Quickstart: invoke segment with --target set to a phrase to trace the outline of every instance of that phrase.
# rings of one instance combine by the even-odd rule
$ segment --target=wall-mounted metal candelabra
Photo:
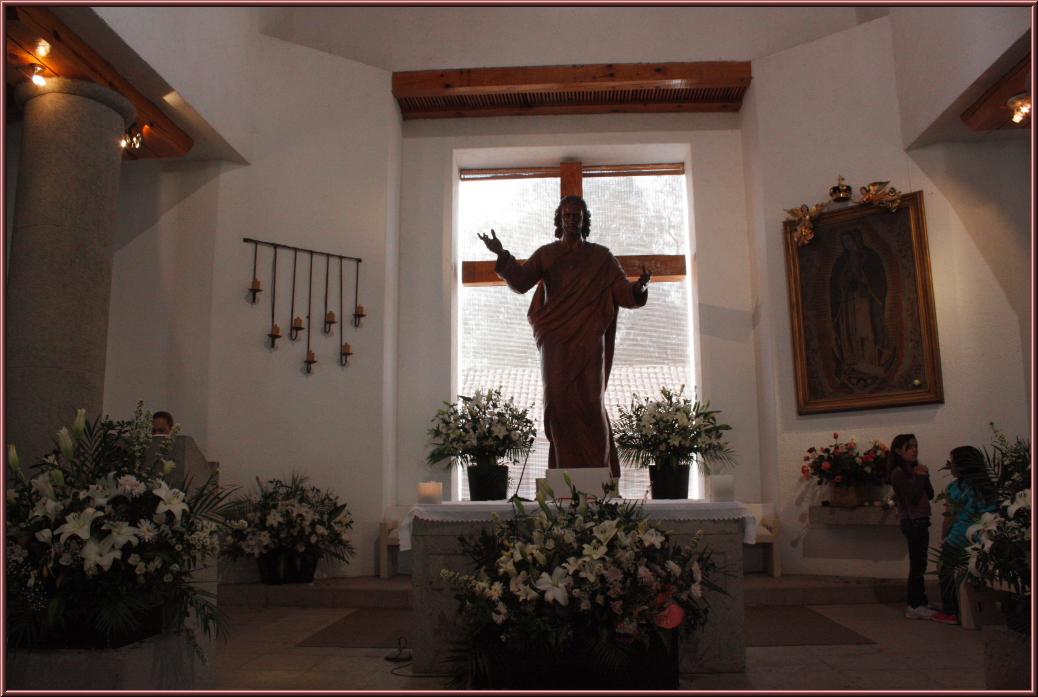
[[[310,374],[318,360],[311,343],[314,256],[325,256],[323,335],[332,336],[335,324],[339,324],[340,329],[338,358],[340,366],[347,366],[353,353],[352,348],[343,335],[344,322],[338,320],[344,313],[343,285],[343,261],[354,262],[356,272],[355,277],[353,325],[359,328],[363,318],[367,316],[363,306],[359,302],[359,280],[360,258],[308,249],[243,237],[243,242],[253,245],[253,279],[248,289],[250,302],[255,304],[263,286],[257,275],[258,249],[260,245],[272,247],[271,278],[271,325],[267,335],[271,349],[276,348],[277,339],[282,337],[281,329],[276,322],[277,274],[278,249],[292,249],[292,281],[289,320],[289,339],[294,342],[298,340],[302,332],[306,329],[306,350],[304,362],[305,373]],[[309,254],[307,305],[306,319],[295,314],[297,270],[297,259],[299,251]],[[328,296],[330,280],[330,258],[339,259],[339,315],[328,307]]]

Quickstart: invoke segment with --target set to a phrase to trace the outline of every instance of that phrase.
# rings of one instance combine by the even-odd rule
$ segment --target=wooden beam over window
[[[142,135],[141,148],[134,152],[126,149],[125,156],[132,159],[174,157],[186,154],[194,144],[192,138],[118,72],[111,64],[75,34],[49,10],[40,6],[16,6],[7,8],[6,35],[7,63],[16,70],[8,70],[8,81],[28,79],[28,69],[34,64],[42,65],[47,71],[46,76],[91,81],[109,88],[127,98],[136,110],[136,121]],[[40,38],[49,44],[49,53],[41,58],[35,53]]]
[[[643,267],[652,271],[652,282],[673,282],[685,280],[686,272],[685,255],[623,255],[617,257],[629,280],[634,281],[641,275]],[[495,261],[463,261],[462,266],[462,284],[466,286],[498,286],[505,285],[504,281],[498,277],[494,269]],[[524,258],[520,263],[526,263]]]
[[[630,165],[582,165],[582,177],[654,176],[665,175],[683,175],[685,171],[684,163],[658,163]],[[508,168],[477,168],[461,169],[459,173],[462,181],[500,179],[523,179],[561,177],[561,166],[547,166],[545,167]]]
[[[737,112],[752,78],[750,61],[713,61],[708,62],[623,64],[603,64],[410,71],[393,73],[393,93],[399,104],[404,119],[515,115],[583,114],[619,112]]]

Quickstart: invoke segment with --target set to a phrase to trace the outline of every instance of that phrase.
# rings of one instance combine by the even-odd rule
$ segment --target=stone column
[[[76,408],[85,408],[91,420],[101,412],[103,395],[114,233],[122,151],[117,141],[136,115],[132,103],[110,89],[91,82],[51,78],[42,88],[26,80],[14,92],[25,109],[6,294],[6,441],[17,445],[23,464],[29,466],[52,448],[56,430],[72,421]]]

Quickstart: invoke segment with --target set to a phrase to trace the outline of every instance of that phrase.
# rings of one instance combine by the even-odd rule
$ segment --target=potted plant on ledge
[[[148,461],[152,419],[139,402],[132,421],[86,420],[85,410],[79,410],[70,429],[62,428],[57,435],[58,447],[25,473],[13,445],[9,449],[8,463],[14,480],[7,492],[6,535],[7,625],[15,684],[24,679],[36,684],[18,687],[56,687],[65,677],[33,665],[37,650],[108,649],[107,659],[96,651],[82,651],[81,665],[75,666],[75,652],[63,654],[62,665],[74,669],[76,687],[100,689],[195,687],[193,657],[181,653],[176,645],[188,645],[203,663],[206,659],[192,628],[198,625],[207,637],[216,635],[223,626],[211,592],[201,589],[192,574],[218,552],[218,510],[231,492],[220,489],[212,476],[198,488],[166,480],[176,465],[167,457],[173,437],[166,438],[154,461]],[[41,652],[42,666],[53,665],[59,655]],[[143,655],[149,651],[153,665],[139,665]],[[123,659],[132,655],[137,671],[129,669]],[[157,638],[144,649],[137,643],[150,637]],[[96,668],[103,665],[122,666],[115,671]],[[152,682],[134,685],[141,678]]]
[[[464,575],[445,569],[440,574],[455,590],[462,622],[460,636],[455,636],[450,657],[454,687],[473,689],[670,689],[678,688],[678,631],[692,632],[705,625],[709,611],[704,591],[725,592],[711,580],[717,568],[697,535],[689,546],[676,545],[665,531],[646,520],[639,503],[618,501],[609,494],[593,500],[570,484],[570,500],[546,502],[543,492],[538,497],[538,509],[530,514],[517,499],[514,520],[497,520],[475,540],[462,539],[462,549],[478,568],[474,574]]]
[[[852,508],[862,505],[867,499],[867,487],[882,484],[888,455],[887,445],[875,439],[867,449],[860,449],[853,435],[847,442],[839,442],[839,433],[833,433],[834,443],[820,448],[810,447],[804,456],[801,471],[804,480],[815,479],[817,485],[829,484],[829,504],[835,507]]]
[[[687,499],[690,465],[697,460],[701,462],[707,475],[711,474],[710,465],[724,466],[733,462],[733,453],[722,434],[732,428],[717,421],[719,411],[709,409],[709,403],[690,400],[683,396],[684,385],[677,393],[666,387],[661,388],[659,399],[646,398],[640,399],[636,393],[629,408],[619,407],[619,418],[612,426],[617,448],[622,461],[635,466],[649,468],[652,499]]]
[[[248,498],[237,500],[226,512],[227,526],[224,554],[233,559],[248,556],[256,559],[261,579],[264,584],[312,583],[319,560],[327,556],[347,563],[355,551],[348,534],[354,522],[345,503],[341,503],[336,495],[307,484],[307,477],[293,472],[288,483],[276,478],[264,483],[257,478],[258,492]]]
[[[459,401],[439,409],[428,432],[434,447],[426,459],[431,466],[447,461],[447,467],[459,462],[466,465],[471,500],[498,500],[507,498],[508,468],[498,463],[503,457],[515,462],[529,455],[536,433],[528,409],[517,406],[511,398],[504,399],[500,387],[486,391],[477,390],[472,397],[459,396]]]

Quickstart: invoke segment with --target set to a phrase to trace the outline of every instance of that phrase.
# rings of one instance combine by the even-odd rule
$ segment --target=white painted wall
[[[1016,41],[1030,29],[1031,8],[1026,7],[890,7],[889,14],[892,30],[893,59],[903,144],[908,147]],[[874,73],[868,83],[875,83],[878,79]],[[847,59],[842,59],[839,64],[847,66]],[[877,55],[877,60],[888,60]]]
[[[697,254],[695,284],[701,330],[698,362],[702,377],[701,392],[734,428],[731,439],[740,461],[735,471],[737,496],[759,501],[760,494],[749,274],[740,138],[736,115],[617,115],[507,118],[405,122],[404,131],[400,274],[400,305],[398,501],[403,504],[414,502],[417,481],[449,478],[423,464],[428,450],[426,431],[439,403],[452,398],[453,375],[442,367],[451,365],[455,267],[453,210],[458,167],[551,164],[573,157],[589,164],[686,160],[690,175],[691,245]],[[550,240],[552,210],[545,213],[545,236]]]
[[[390,92],[390,73],[265,36],[235,8],[162,8],[163,21],[156,24],[151,9],[112,7],[104,14],[173,86],[243,146],[251,164],[157,164],[127,167],[122,199],[120,245],[115,258],[106,410],[123,414],[142,396],[152,409],[167,405],[221,467],[222,484],[251,486],[255,477],[286,476],[295,469],[347,500],[354,515],[358,555],[348,569],[322,565],[318,574],[373,575],[375,540],[393,467],[396,332],[395,305],[400,141],[400,116]],[[323,310],[324,263],[315,264],[312,347],[319,357],[312,376],[302,372],[306,338],[295,344],[283,338],[273,352],[265,344],[270,322],[270,249],[261,249],[259,274],[265,289],[256,305],[246,302],[254,252],[243,236],[361,257],[360,298],[369,316],[360,330],[347,323],[344,334],[355,352],[349,369],[338,366],[339,336],[325,337],[318,331]],[[215,51],[234,56],[222,83],[210,84],[211,74],[186,69],[199,57]],[[280,253],[277,322],[288,331],[290,255]],[[305,316],[308,256],[300,254],[296,313]],[[221,571],[225,579],[256,577],[251,564]],[[202,11],[206,22],[200,37],[207,41],[219,33],[220,47],[194,45]],[[353,306],[353,268],[346,264],[346,315]],[[331,298],[338,315],[336,266],[332,266]]]
[[[988,442],[988,421],[994,421],[1011,435],[1027,436],[1030,416],[1026,364],[1030,301],[1026,280],[1031,250],[1027,225],[1028,187],[1022,180],[1028,158],[1026,144],[941,145],[910,156],[904,151],[891,45],[891,16],[755,61],[753,87],[742,111],[753,246],[761,437],[766,479],[772,472],[782,524],[782,564],[789,572],[896,577],[905,574],[905,546],[896,530],[860,528],[834,529],[807,526],[807,508],[818,488],[805,489],[800,478],[801,457],[808,446],[827,442],[833,432],[888,441],[899,432],[914,432],[920,440],[920,459],[937,471],[953,446]],[[855,186],[882,178],[901,191],[923,190],[945,392],[945,404],[808,416],[797,416],[782,230],[783,208],[822,200],[839,173]],[[832,65],[843,66],[842,80],[831,79]],[[937,488],[947,483],[942,471],[933,476]],[[931,542],[938,544],[940,526],[934,524]]]

